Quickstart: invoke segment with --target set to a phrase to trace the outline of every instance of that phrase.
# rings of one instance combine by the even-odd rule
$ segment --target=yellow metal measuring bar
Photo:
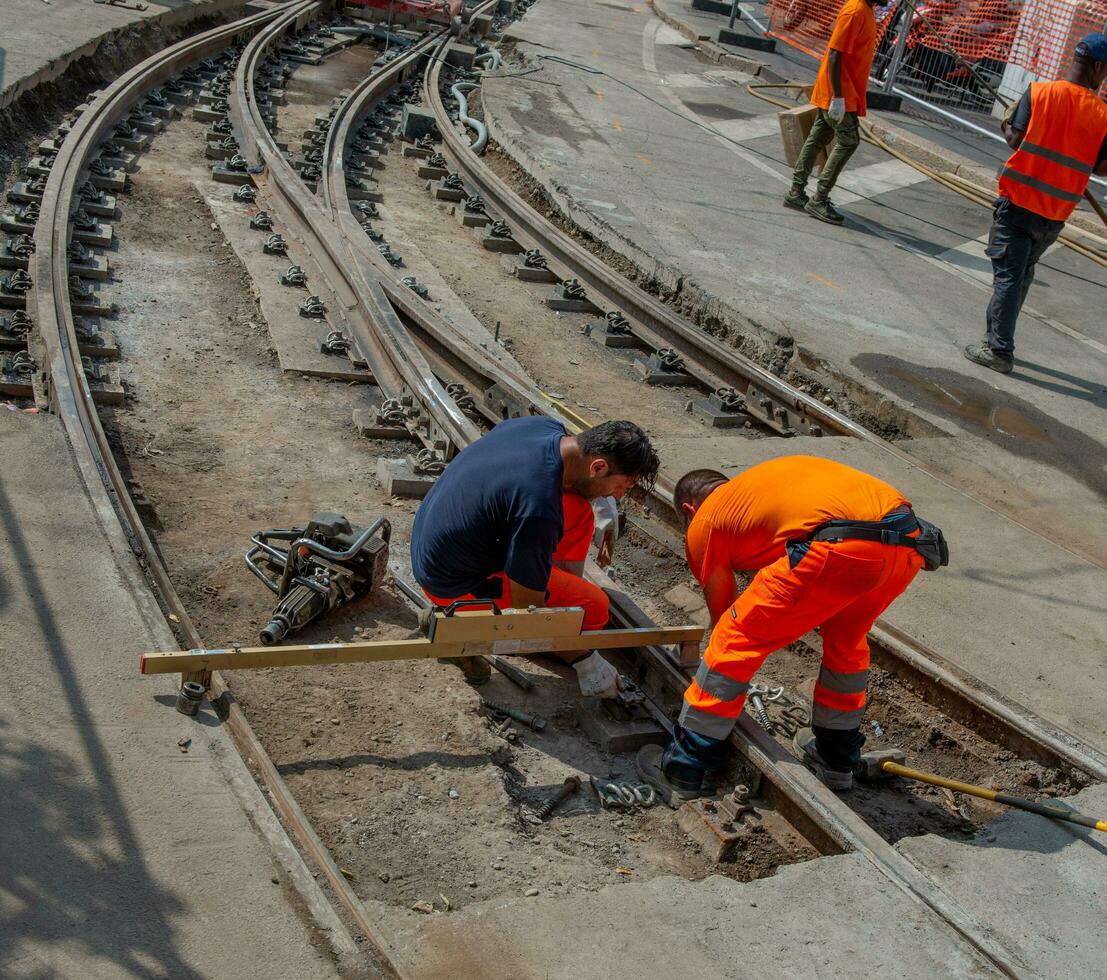
[[[528,610],[505,610],[501,615],[488,612],[459,612],[449,617],[437,612],[432,622],[429,637],[404,640],[209,649],[144,653],[140,658],[141,674],[181,673],[194,674],[202,671],[389,661],[428,658],[450,658],[483,655],[528,655],[565,651],[630,648],[672,644],[679,645],[681,663],[694,663],[699,658],[699,643],[705,631],[701,627],[687,626],[591,631],[582,631],[583,609],[574,607]]]

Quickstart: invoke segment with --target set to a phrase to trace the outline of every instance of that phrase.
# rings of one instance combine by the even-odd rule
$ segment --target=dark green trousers
[[[805,187],[820,151],[835,137],[837,141],[819,177],[816,194],[817,198],[825,198],[835,185],[842,170],[859,145],[860,137],[858,118],[856,113],[847,112],[841,122],[834,122],[824,109],[819,109],[814,123],[798,157],[793,176],[793,187]]]

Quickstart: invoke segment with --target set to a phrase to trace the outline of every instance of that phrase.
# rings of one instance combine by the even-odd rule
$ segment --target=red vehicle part
[[[460,16],[464,0],[346,0],[345,8],[363,8],[380,11],[402,17],[449,25],[452,19]]]

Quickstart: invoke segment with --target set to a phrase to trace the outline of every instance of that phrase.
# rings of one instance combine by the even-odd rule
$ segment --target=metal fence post
[[[907,0],[899,0],[902,13],[899,34],[887,68],[882,88],[885,93],[891,93],[894,84],[903,58],[914,12],[914,5]]]

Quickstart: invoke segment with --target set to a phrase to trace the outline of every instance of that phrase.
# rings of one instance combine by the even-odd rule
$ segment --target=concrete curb
[[[110,11],[112,16],[124,17],[122,21],[79,44],[65,54],[48,61],[36,70],[19,78],[0,91],[0,110],[6,109],[24,95],[41,85],[55,80],[61,76],[76,62],[83,58],[95,55],[102,45],[113,41],[135,28],[144,29],[148,27],[163,29],[181,25],[202,17],[217,16],[238,11],[246,5],[247,0],[193,0],[189,5],[166,8],[159,13],[150,14],[134,13],[124,8],[107,6],[93,8],[91,12]]]
[[[661,21],[694,42],[696,46],[696,55],[701,60],[734,68],[755,76],[767,82],[784,83],[788,80],[760,61],[730,52],[711,40],[709,36],[699,33],[695,28],[663,10],[652,0],[646,0],[649,6]]]
[[[875,135],[921,164],[936,171],[950,173],[977,184],[988,193],[994,192],[996,172],[973,161],[871,114],[867,119]],[[649,6],[660,20],[695,43],[697,57],[705,61],[730,66],[768,82],[786,83],[792,80],[780,75],[765,64],[752,58],[734,54],[713,41],[694,26],[664,10],[653,0],[646,0]],[[1092,236],[1092,245],[1103,248],[1106,230],[1095,215],[1078,213],[1069,218],[1068,228]]]

